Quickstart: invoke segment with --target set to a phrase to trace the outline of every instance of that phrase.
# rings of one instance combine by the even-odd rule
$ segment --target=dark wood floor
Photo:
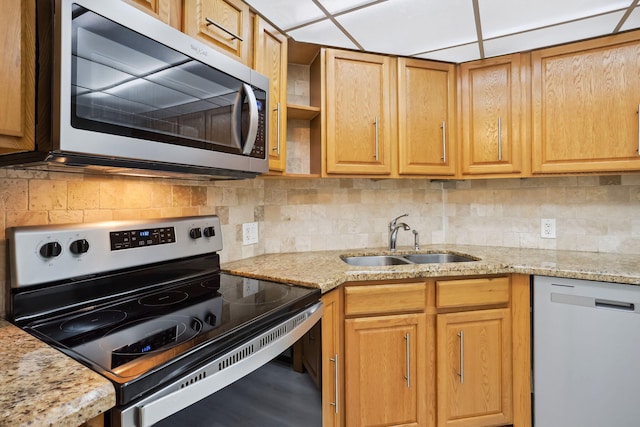
[[[276,359],[233,384],[188,408],[155,425],[162,427],[184,426],[193,427],[305,427],[318,427],[322,425],[321,408],[321,393],[307,374],[295,372],[290,365]]]

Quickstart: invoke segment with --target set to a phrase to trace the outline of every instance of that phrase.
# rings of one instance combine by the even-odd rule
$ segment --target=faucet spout
[[[408,231],[412,228],[403,222],[397,224],[397,220],[403,217],[408,216],[408,214],[404,214],[392,220],[389,224],[389,250],[393,253],[396,249],[396,245],[398,230],[402,228],[403,229]]]

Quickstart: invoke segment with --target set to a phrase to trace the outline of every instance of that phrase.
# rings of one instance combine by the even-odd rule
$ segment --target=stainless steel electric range
[[[89,224],[15,227],[7,230],[10,264],[11,291],[9,313],[15,324],[108,378],[115,385],[117,405],[108,415],[108,422],[115,426],[149,426],[216,392],[273,359],[294,343],[321,318],[322,312],[319,290],[240,277],[221,273],[218,252],[222,250],[222,236],[217,215],[153,220],[108,222]]]

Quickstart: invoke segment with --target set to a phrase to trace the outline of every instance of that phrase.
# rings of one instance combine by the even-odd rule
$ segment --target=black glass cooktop
[[[263,329],[277,320],[318,300],[319,290],[264,281],[224,274],[213,274],[179,284],[145,292],[127,299],[99,307],[87,307],[54,319],[36,323],[26,328],[60,348],[75,354],[110,377],[125,381],[140,375],[200,346],[229,337],[235,339],[257,328]]]

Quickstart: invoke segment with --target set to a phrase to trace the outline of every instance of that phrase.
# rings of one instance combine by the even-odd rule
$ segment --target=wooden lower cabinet
[[[512,420],[511,330],[509,309],[480,310],[437,315],[437,375],[438,427],[478,427],[510,424]]]
[[[407,314],[406,315],[380,316],[345,320],[345,398],[346,426],[418,426],[425,425],[425,386],[424,382],[425,360],[425,314]]]
[[[423,282],[407,281],[350,282],[323,295],[324,311],[322,322],[322,357],[323,427],[341,426],[354,427],[370,426],[485,427],[509,425],[531,427],[529,275],[509,275],[427,279]]]

